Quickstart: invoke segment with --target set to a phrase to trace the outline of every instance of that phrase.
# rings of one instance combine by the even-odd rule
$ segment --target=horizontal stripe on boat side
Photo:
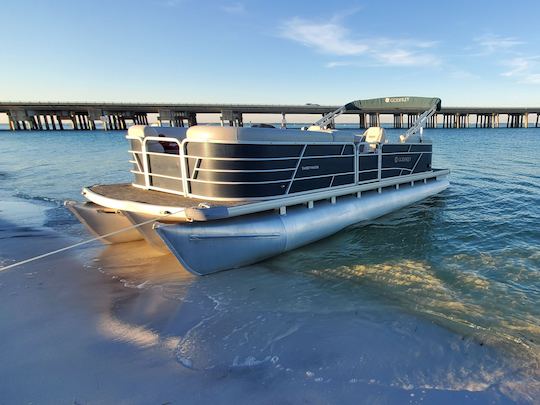
[[[216,182],[260,182],[284,180],[290,180],[295,170],[291,169],[286,171],[249,172],[226,172],[204,171],[196,171],[193,176],[193,179]]]
[[[298,159],[272,160],[255,160],[257,161],[249,160],[248,161],[242,160],[212,160],[204,158],[200,162],[199,169],[204,170],[247,170],[245,171],[254,170],[274,170],[278,169],[282,170],[289,169],[295,169]],[[194,166],[196,159],[194,158],[189,158],[188,160],[190,168]]]
[[[250,183],[236,184],[223,184],[199,182],[194,182],[190,181],[190,193],[211,198],[213,197],[222,198],[242,199],[243,198],[257,198],[277,196],[285,194],[288,182],[265,183],[255,184]]]
[[[303,145],[276,145],[254,144],[236,144],[214,143],[189,142],[185,144],[188,155],[194,155],[200,157],[227,158],[258,158],[263,157],[274,158],[297,157],[303,149]]]

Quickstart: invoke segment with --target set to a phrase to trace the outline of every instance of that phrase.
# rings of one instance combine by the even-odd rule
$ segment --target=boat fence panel
[[[277,197],[304,191],[335,187],[345,184],[354,184],[354,163],[355,155],[353,143],[315,143],[311,144],[287,142],[279,143],[215,143],[191,141],[185,144],[187,173],[190,195],[215,199],[259,199],[271,197]]]
[[[278,142],[267,143],[257,142],[232,143],[185,140],[181,142],[174,138],[147,137],[143,140],[131,138],[132,171],[134,178],[133,186],[209,200],[259,200],[350,186],[356,184],[376,182],[386,178],[412,174],[431,170],[431,144],[381,144],[325,142],[312,143]]]

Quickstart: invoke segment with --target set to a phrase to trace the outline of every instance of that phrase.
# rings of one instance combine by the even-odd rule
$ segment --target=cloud
[[[406,49],[396,49],[391,51],[375,52],[375,57],[385,65],[402,66],[435,66],[440,64],[440,59],[434,55],[405,50]]]
[[[279,35],[284,38],[297,42],[320,53],[340,57],[355,57],[360,56],[367,57],[367,60],[359,61],[353,60],[328,62],[325,66],[331,68],[350,66],[364,66],[368,65],[385,66],[402,66],[437,65],[441,62],[438,57],[424,50],[435,47],[438,43],[434,41],[421,41],[386,38],[363,38],[357,37],[341,23],[341,17],[334,17],[325,22],[318,22],[297,17],[287,20],[280,26]]]
[[[519,83],[528,84],[540,84],[540,56],[526,57],[518,56],[503,63],[510,69],[500,74],[504,77],[515,78]]]
[[[330,68],[342,67],[351,66],[360,66],[360,64],[354,62],[348,61],[333,61],[325,64],[325,67]]]
[[[526,45],[526,42],[514,37],[503,36],[495,34],[487,34],[473,39],[480,51],[474,56],[491,57],[497,56],[495,63],[499,66],[504,66],[506,70],[500,73],[500,76],[513,80],[517,83],[524,84],[540,84],[540,55],[536,56],[527,56],[519,46]]]
[[[364,53],[368,50],[369,46],[361,41],[355,40],[349,38],[349,31],[340,25],[333,21],[322,23],[318,23],[295,17],[285,22],[280,29],[280,35],[285,38],[298,42],[308,47],[314,48],[318,52],[340,56],[357,55]]]
[[[490,54],[502,51],[508,51],[520,45],[522,45],[525,43],[513,37],[506,37],[494,34],[486,34],[481,36],[474,39],[474,42],[481,48],[480,50],[481,54]]]
[[[225,4],[221,6],[220,5],[220,9],[229,14],[238,15],[247,13],[244,4],[238,2],[235,3]]]

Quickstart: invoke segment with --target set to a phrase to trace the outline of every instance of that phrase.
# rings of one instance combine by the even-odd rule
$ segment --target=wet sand
[[[536,392],[534,376],[524,378],[521,364],[502,350],[471,336],[464,335],[404,312],[398,306],[372,306],[360,287],[354,290],[346,281],[306,277],[289,282],[290,273],[271,263],[199,278],[182,271],[173,256],[156,253],[141,242],[107,247],[95,244],[0,273],[0,403],[78,404],[121,403],[187,404],[194,403],[312,403],[316,404],[359,403],[532,403]],[[5,264],[68,245],[74,241],[47,229],[16,226],[12,223],[0,222],[0,260]]]

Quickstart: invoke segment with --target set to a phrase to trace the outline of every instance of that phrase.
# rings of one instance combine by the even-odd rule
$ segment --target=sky
[[[299,1],[121,0],[40,0],[2,0],[0,4],[1,22],[0,101],[91,101],[298,104],[342,104],[355,99],[409,95],[440,97],[446,106],[515,106],[536,107],[540,105],[540,2],[536,1],[395,1],[382,0],[374,1]]]

